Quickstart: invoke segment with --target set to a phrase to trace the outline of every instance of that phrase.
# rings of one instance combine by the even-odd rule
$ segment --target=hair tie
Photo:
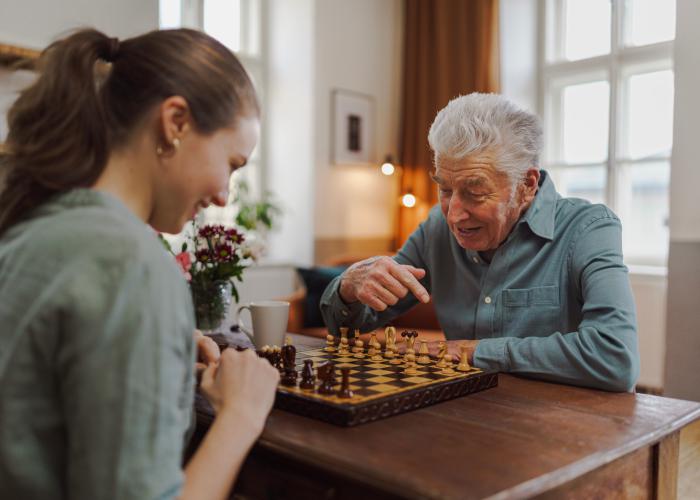
[[[119,39],[115,37],[109,39],[109,50],[106,61],[110,62],[114,62],[119,54],[120,44]]]

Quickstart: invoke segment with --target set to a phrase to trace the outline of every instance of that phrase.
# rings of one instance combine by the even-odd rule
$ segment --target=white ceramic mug
[[[266,345],[271,346],[282,346],[284,337],[287,329],[289,313],[289,302],[283,301],[257,301],[238,307],[235,320],[239,327],[251,340],[258,349]],[[250,312],[252,320],[252,329],[243,323],[241,316],[242,311],[247,309]]]

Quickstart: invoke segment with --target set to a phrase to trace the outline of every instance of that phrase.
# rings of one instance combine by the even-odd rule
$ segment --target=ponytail
[[[91,186],[100,174],[105,165],[108,149],[105,116],[95,79],[96,63],[113,55],[114,40],[94,30],[84,30],[51,45],[43,52],[39,62],[40,75],[36,82],[22,92],[8,113],[9,132],[0,166],[3,170],[4,184],[0,200],[0,234],[54,194],[75,187]]]
[[[169,96],[180,95],[188,102],[195,129],[202,134],[210,134],[222,127],[235,125],[235,119],[243,112],[260,113],[258,101],[251,81],[237,58],[223,45],[204,33],[187,29],[156,31],[120,42],[95,30],[89,29],[80,31],[51,45],[43,52],[39,61],[40,76],[35,83],[22,92],[8,113],[9,132],[4,150],[0,155],[0,216],[0,235],[54,195],[78,187],[90,187],[96,182],[106,165],[111,151],[125,144],[146,113]]]

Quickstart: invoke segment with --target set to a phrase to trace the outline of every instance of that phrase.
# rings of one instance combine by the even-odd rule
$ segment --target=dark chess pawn
[[[272,351],[272,361],[273,366],[278,369],[281,373],[283,372],[283,368],[281,350],[279,346],[273,346]]]
[[[346,367],[341,369],[342,380],[340,389],[338,390],[337,395],[338,397],[343,399],[352,398],[354,395],[353,391],[350,388],[349,375],[350,369]]]
[[[332,362],[329,362],[325,364],[318,367],[318,376],[321,382],[321,383],[317,391],[321,394],[331,395],[335,393],[333,376],[334,366]]]
[[[315,377],[313,366],[313,360],[309,359],[304,360],[304,366],[302,370],[301,376],[301,380],[299,386],[302,389],[311,390],[315,389],[316,375]]]
[[[281,355],[283,362],[283,367],[281,379],[281,384],[285,386],[295,386],[297,381],[296,362],[296,348],[292,345],[284,345],[281,350]]]

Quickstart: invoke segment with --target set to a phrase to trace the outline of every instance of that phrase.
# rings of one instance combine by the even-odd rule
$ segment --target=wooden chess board
[[[277,408],[342,426],[353,426],[388,417],[497,386],[499,375],[495,372],[487,372],[474,368],[468,372],[457,372],[453,375],[440,375],[441,368],[436,368],[434,359],[429,365],[417,365],[418,374],[404,375],[404,364],[390,364],[388,359],[373,361],[367,356],[361,360],[350,355],[326,352],[322,349],[297,345],[296,365],[299,375],[305,359],[312,359],[314,369],[330,360],[335,363],[338,383],[335,388],[340,389],[340,368],[350,368],[350,388],[354,394],[350,399],[342,399],[334,394],[328,395],[320,394],[315,390],[304,390],[296,387],[279,386],[275,403]]]

